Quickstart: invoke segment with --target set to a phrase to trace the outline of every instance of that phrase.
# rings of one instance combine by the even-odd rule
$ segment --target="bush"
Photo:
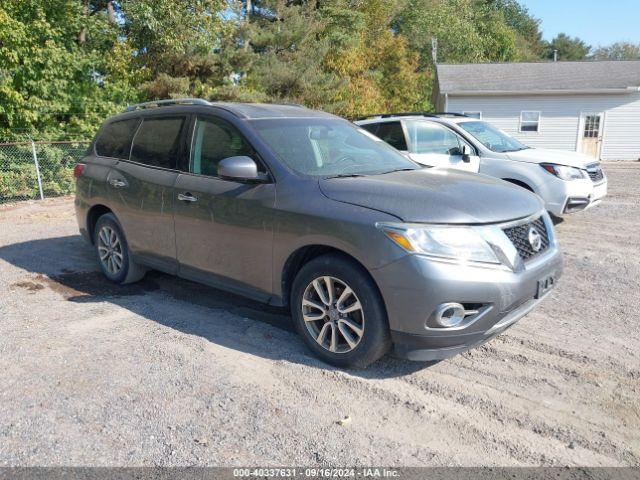
[[[73,193],[75,186],[73,174],[73,167],[84,157],[87,146],[86,141],[77,143],[45,144],[37,144],[36,148],[44,197],[51,197]],[[36,171],[30,143],[23,145],[0,145],[0,203],[11,201],[39,198],[39,194]]]

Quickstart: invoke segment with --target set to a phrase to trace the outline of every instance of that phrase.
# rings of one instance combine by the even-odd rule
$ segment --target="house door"
[[[583,113],[581,120],[581,133],[580,152],[599,159],[602,140],[603,113]]]

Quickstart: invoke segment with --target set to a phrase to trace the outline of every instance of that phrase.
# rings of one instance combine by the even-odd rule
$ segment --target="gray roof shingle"
[[[640,86],[640,61],[582,61],[576,62],[501,63],[477,64],[437,64],[437,75],[440,93],[465,92],[508,92],[539,91],[621,89]]]

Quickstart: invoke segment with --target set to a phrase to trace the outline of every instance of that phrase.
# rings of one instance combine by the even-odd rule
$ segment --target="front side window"
[[[185,120],[183,117],[173,117],[169,118],[145,118],[134,139],[131,154],[131,160],[137,162],[152,166],[175,169],[177,164],[180,153],[180,141],[181,133]]]
[[[361,127],[367,130],[373,134],[398,150],[403,151],[408,151],[407,144],[402,126],[400,122],[383,122],[379,123],[362,125]]]
[[[520,121],[520,132],[539,132],[540,112],[534,111],[522,111]]]
[[[422,154],[433,154],[460,155],[462,143],[460,139],[454,132],[447,128],[434,122],[422,121],[409,121],[406,123],[411,149],[411,153]]]
[[[256,160],[253,148],[249,145],[236,128],[222,119],[208,118],[197,118],[191,148],[190,170],[192,173],[213,176],[218,176],[218,163],[225,158],[236,156],[248,156]]]
[[[107,157],[122,159],[129,159],[132,140],[140,121],[138,118],[117,121],[106,124],[99,134],[95,146],[97,155]]]
[[[282,163],[297,173],[304,175],[323,177],[346,175],[373,175],[398,170],[422,168],[369,132],[343,120],[320,118],[289,118],[287,119],[265,119],[252,121],[252,126]]]
[[[465,121],[457,124],[459,128],[464,130],[475,138],[487,148],[495,152],[502,153],[523,150],[529,148],[514,138],[490,124],[482,121]]]

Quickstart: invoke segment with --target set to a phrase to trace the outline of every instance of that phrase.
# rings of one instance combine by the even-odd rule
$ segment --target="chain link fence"
[[[25,142],[0,143],[0,204],[31,199],[41,199],[74,193],[75,184],[73,173],[74,166],[84,157],[85,153],[90,145],[90,141],[29,141]]]

